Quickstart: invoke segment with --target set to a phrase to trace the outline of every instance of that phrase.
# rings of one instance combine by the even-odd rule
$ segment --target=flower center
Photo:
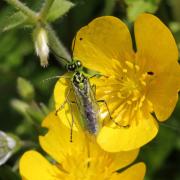
[[[111,110],[111,115],[114,120],[115,121],[121,126],[128,126],[135,122],[137,124],[143,109],[147,108],[151,111],[152,107],[151,103],[147,100],[146,95],[147,95],[147,91],[151,81],[153,80],[154,74],[152,71],[146,72],[142,72],[142,71],[139,66],[129,61],[125,61],[125,62],[122,66],[120,63],[118,67],[116,64],[116,72],[119,72],[114,75],[115,76],[109,77],[108,83],[109,81],[113,82],[109,84],[105,91],[104,91],[106,95],[110,96],[107,101],[116,102],[119,102],[117,103],[113,103],[115,104]],[[108,102],[109,106],[112,103]],[[115,127],[115,125],[113,122],[112,125],[114,124]]]
[[[103,151],[99,148],[97,150],[97,147],[92,147],[95,149],[89,150],[93,153],[88,156],[86,151],[86,147],[83,151],[80,151],[76,152],[76,156],[70,154],[66,156],[66,158],[60,167],[61,172],[62,173],[58,174],[57,179],[62,179],[67,180],[71,179],[72,180],[84,180],[101,179],[109,179],[114,171],[115,169],[114,170],[113,160],[109,154]],[[98,154],[98,158],[96,157]]]

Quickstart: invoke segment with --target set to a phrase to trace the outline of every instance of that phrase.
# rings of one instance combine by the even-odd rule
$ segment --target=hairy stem
[[[40,14],[41,19],[46,19],[46,17],[48,13],[48,12],[52,5],[54,1],[55,0],[46,0],[44,4],[41,9]]]
[[[38,16],[37,16],[36,12],[35,12],[28,7],[24,4],[18,0],[4,0],[7,2],[17,9],[24,13],[26,15],[34,22],[36,22],[38,20]]]
[[[58,38],[55,32],[50,25],[46,25],[46,27],[45,27],[48,33],[49,41],[49,45],[52,50],[55,54],[56,56],[60,56],[66,58],[68,60],[70,60],[71,56],[70,55],[64,46]],[[65,65],[65,64],[62,60],[61,62],[61,58],[59,58],[61,63]]]
[[[24,4],[18,0],[4,0],[7,2],[17,9],[24,13],[26,15],[31,19],[34,24],[39,25],[37,24],[43,25],[46,30],[48,34],[49,46],[53,52],[54,52],[57,57],[60,57],[60,56],[65,58],[68,60],[70,60],[71,56],[70,55],[66,49],[57,36],[55,32],[52,27],[48,24],[45,24],[45,19],[48,11],[52,5],[54,1],[55,0],[47,0],[41,9],[40,13],[37,13],[32,10]],[[59,59],[63,66],[64,65],[67,64],[60,58]]]
[[[103,15],[112,15],[115,5],[117,0],[105,0],[105,7],[103,11]]]

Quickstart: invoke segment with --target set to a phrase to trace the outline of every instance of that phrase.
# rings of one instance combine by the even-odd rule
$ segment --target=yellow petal
[[[139,151],[139,149],[134,150],[125,152],[111,153],[109,153],[109,158],[110,156],[113,162],[111,166],[110,165],[109,169],[112,169],[112,171],[116,171],[125,167],[130,164],[135,160],[138,155]],[[100,154],[99,155],[100,157]]]
[[[108,163],[109,170],[113,171],[117,170],[126,166],[134,161],[138,154],[139,150],[134,150],[126,152],[110,153],[108,153],[104,151],[99,147],[94,138],[94,137],[85,136],[83,135],[85,134],[80,131],[73,131],[72,138],[73,142],[70,142],[70,129],[63,125],[62,122],[54,114],[53,112],[48,115],[48,116],[43,122],[43,126],[48,128],[49,129],[48,133],[44,136],[39,137],[40,141],[41,147],[49,154],[58,162],[62,164],[65,169],[71,171],[73,166],[69,166],[69,162],[70,160],[66,158],[69,157],[73,163],[76,158],[75,154],[80,154],[80,155],[82,159],[82,164],[85,159],[89,160],[88,159],[87,152],[90,152],[90,159],[92,158],[99,165]],[[97,157],[102,157],[98,159],[102,158],[102,162],[97,162]],[[107,159],[107,163],[105,158],[110,159],[111,164]],[[66,165],[64,164],[67,160],[68,164]]]
[[[146,167],[144,163],[138,163],[130,167],[121,173],[117,173],[112,176],[111,180],[143,180],[145,175],[146,169]]]
[[[144,63],[145,68],[152,68],[158,73],[165,70],[167,67],[173,63],[177,63],[178,57],[178,50],[174,39],[169,29],[156,17],[150,14],[141,14],[137,19],[135,23],[135,34],[137,49],[137,53],[143,58],[140,63]]]
[[[43,122],[42,126],[45,127],[49,129],[48,133],[44,136],[40,136],[39,138],[41,147],[52,157],[58,162],[61,163],[66,157],[68,153],[73,153],[73,150],[74,152],[77,147],[77,149],[84,145],[81,144],[85,142],[83,140],[83,136],[79,131],[78,133],[74,131],[72,133],[72,141],[74,142],[70,142],[71,137],[71,129],[63,125],[61,120],[56,116],[54,112],[52,112],[47,116]],[[63,118],[61,119],[66,118],[65,113],[64,115],[60,117]]]
[[[136,149],[142,146],[147,143],[155,137],[158,131],[158,125],[157,123],[151,115],[148,119],[147,117],[142,117],[142,118],[138,120],[138,124],[134,123],[128,128],[115,128],[104,126],[100,132],[97,138],[97,141],[101,147],[105,150],[110,152],[127,151],[134,149]]]
[[[174,109],[178,100],[178,92],[180,88],[180,84],[177,82],[180,82],[180,72],[176,71],[177,67],[176,69],[171,66],[170,65],[171,71],[169,68],[167,75],[162,76],[158,77],[154,83],[149,90],[147,97],[152,103],[153,104],[153,108],[159,121],[163,121],[167,119],[170,116]]]
[[[23,179],[30,180],[54,180],[58,179],[56,177],[59,172],[60,174],[60,172],[56,167],[52,165],[42,156],[38,152],[34,151],[29,151],[25,153],[20,160],[20,173]]]
[[[74,57],[82,61],[83,65],[88,68],[95,70],[107,75],[113,73],[112,69],[113,65],[113,61],[116,59],[120,61],[131,60],[134,55],[132,46],[131,37],[128,29],[124,23],[119,19],[115,17],[109,16],[104,16],[95,19],[86,26],[80,29],[75,38],[75,48],[73,54]]]
[[[177,94],[180,87],[180,67],[177,61],[178,59],[178,50],[174,39],[171,33],[167,27],[156,17],[152,15],[148,14],[143,14],[138,17],[135,23],[135,35],[137,47],[137,62],[141,68],[142,71],[146,72],[150,71],[154,72],[151,84],[149,88],[148,94],[148,98],[153,104],[155,112],[159,120],[163,121],[169,117],[173,110],[176,104],[178,98]]]

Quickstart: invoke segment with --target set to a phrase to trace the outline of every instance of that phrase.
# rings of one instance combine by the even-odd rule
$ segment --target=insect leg
[[[96,93],[96,85],[94,83],[91,87],[95,96]]]
[[[72,101],[70,101],[67,97],[67,102],[69,105],[72,119],[72,122],[70,124],[70,142],[73,142],[72,139],[73,128],[74,122],[74,117],[73,113],[72,104],[76,104],[76,102]]]
[[[104,103],[108,112],[109,118],[112,120],[113,119],[110,112],[109,108],[106,101],[104,100],[97,100],[97,102],[102,103]]]
[[[104,103],[108,112],[109,116],[109,119],[118,126],[120,127],[127,128],[129,127],[129,125],[123,126],[118,123],[115,121],[114,120],[111,115],[109,108],[106,101],[104,100],[99,100],[96,102]]]
[[[57,109],[57,111],[61,110],[64,106],[66,103],[67,103],[70,109],[71,116],[72,118],[72,120],[71,123],[68,117],[67,113],[65,110],[65,114],[69,124],[70,128],[70,142],[72,142],[72,136],[74,121],[74,117],[73,113],[72,104],[76,104],[76,102],[69,100],[69,95],[72,89],[71,88],[68,92],[68,96],[67,94],[66,99],[64,102],[60,107],[60,108]]]
[[[56,110],[55,114],[57,117],[58,112],[62,110],[67,102],[68,100],[68,96],[69,98],[70,92],[73,90],[70,88],[67,94],[65,101],[64,100],[63,104],[61,104],[59,108]]]
[[[100,74],[96,73],[98,74],[94,74],[88,78],[98,77],[102,77],[102,76],[107,78],[109,76],[107,76]]]

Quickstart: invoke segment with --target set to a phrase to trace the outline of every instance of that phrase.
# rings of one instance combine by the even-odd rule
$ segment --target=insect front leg
[[[56,110],[55,114],[57,117],[58,112],[62,110],[64,108],[66,103],[67,103],[69,96],[72,90],[72,89],[71,87],[68,91],[67,95],[64,102],[63,101],[63,105],[62,103],[59,108]]]
[[[105,78],[109,77],[98,73],[96,74],[94,74],[89,77],[89,78],[100,77],[105,77]]]

